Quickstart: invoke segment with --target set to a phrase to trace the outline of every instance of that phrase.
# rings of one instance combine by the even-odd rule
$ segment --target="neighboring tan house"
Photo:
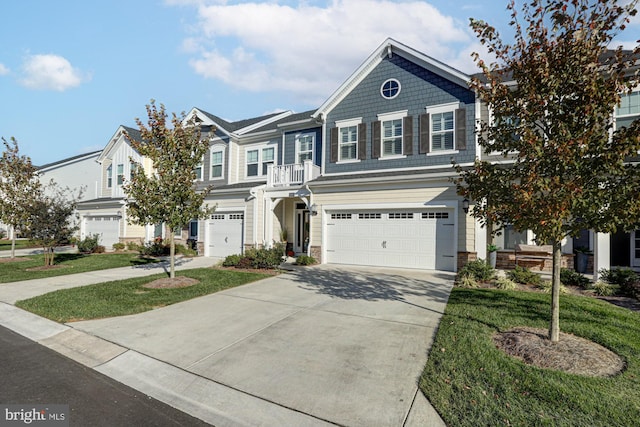
[[[81,220],[80,233],[81,240],[93,235],[100,235],[99,244],[110,250],[114,243],[133,241],[137,243],[141,243],[154,238],[153,227],[136,226],[127,223],[127,216],[123,188],[124,181],[130,177],[132,166],[131,158],[141,163],[146,167],[150,165],[143,163],[141,157],[131,146],[125,135],[125,132],[130,134],[133,138],[139,137],[139,131],[124,126],[120,126],[96,160],[100,174],[97,194],[92,198],[82,200],[77,207]]]

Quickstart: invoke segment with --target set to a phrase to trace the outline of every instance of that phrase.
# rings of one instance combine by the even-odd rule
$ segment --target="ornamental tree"
[[[45,267],[54,265],[55,247],[68,244],[79,228],[76,208],[77,202],[82,196],[82,190],[76,195],[68,188],[61,188],[57,185],[52,180],[43,191],[38,191],[32,199],[26,213],[26,219],[24,223],[24,234],[43,248]]]
[[[0,159],[0,220],[12,228],[11,258],[15,257],[15,244],[17,231],[23,228],[35,195],[41,191],[41,184],[38,178],[37,168],[32,163],[30,157],[20,154],[17,140],[12,137],[10,142],[2,138],[4,150]]]
[[[140,164],[134,170],[130,181],[125,183],[124,190],[127,196],[126,204],[129,214],[129,221],[134,224],[142,225],[153,224],[164,224],[170,239],[170,277],[175,278],[175,251],[174,230],[184,228],[191,220],[204,217],[213,211],[203,205],[205,197],[210,193],[211,186],[199,192],[194,185],[196,178],[195,169],[202,161],[208,147],[208,141],[200,139],[200,130],[193,120],[186,121],[185,112],[178,116],[173,112],[170,127],[167,122],[168,116],[162,103],[158,109],[153,99],[146,107],[148,118],[147,126],[139,118],[135,118],[140,131],[140,140],[133,139],[131,135],[126,135],[133,148],[141,155],[152,161],[153,170],[148,174]]]
[[[586,229],[610,233],[619,228],[630,230],[637,226],[640,215],[640,169],[630,159],[637,157],[640,149],[640,122],[636,121],[623,129],[615,129],[613,114],[623,95],[638,84],[635,63],[639,50],[609,49],[610,44],[635,14],[636,1],[622,3],[617,0],[531,0],[521,5],[521,13],[516,10],[516,1],[510,0],[508,7],[515,36],[511,43],[505,42],[495,28],[482,21],[471,19],[471,26],[479,40],[497,60],[488,64],[475,52],[474,59],[482,71],[482,78],[474,78],[471,86],[491,111],[492,121],[480,123],[477,140],[485,153],[499,152],[505,158],[500,162],[477,161],[470,169],[457,166],[460,175],[457,185],[459,194],[476,201],[471,214],[485,224],[494,224],[497,230],[510,223],[518,231],[533,230],[537,243],[553,245],[553,281],[549,339],[559,341],[559,305],[561,241]]]

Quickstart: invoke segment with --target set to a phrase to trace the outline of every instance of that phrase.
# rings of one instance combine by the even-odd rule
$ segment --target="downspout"
[[[309,209],[309,241],[307,247],[307,251],[306,255],[311,257],[311,253],[312,237],[311,239],[312,234],[311,219],[314,215],[311,214],[311,206],[313,205],[312,198],[313,195],[308,185],[306,183],[305,188],[309,193],[309,200],[307,208]]]
[[[258,210],[257,202],[258,204],[257,191],[267,186],[265,184],[258,186],[254,187],[249,190],[250,196],[247,201],[254,200],[253,209],[253,236],[254,247],[257,247],[257,228],[258,220],[257,216]]]

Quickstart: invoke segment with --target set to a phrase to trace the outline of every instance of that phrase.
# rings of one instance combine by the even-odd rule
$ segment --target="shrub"
[[[282,258],[284,249],[282,245],[277,244],[272,247],[273,248],[267,249],[264,248],[255,250],[253,255],[252,262],[254,268],[265,269],[275,268],[279,266],[282,262]]]
[[[190,257],[196,256],[197,255],[197,251],[186,246],[182,244],[175,244],[175,253]]]
[[[317,261],[314,257],[305,255],[304,254],[299,256],[298,256],[296,260],[296,265],[304,265],[302,266],[312,265],[317,263]]]
[[[88,236],[84,239],[79,241],[77,245],[79,252],[84,253],[94,253],[99,244],[100,235],[96,234]]]
[[[242,258],[241,256],[237,254],[233,254],[226,257],[222,265],[226,267],[233,267],[237,266]]]
[[[114,250],[118,251],[123,250],[124,250],[125,246],[125,244],[123,243],[114,243],[112,246]]]
[[[550,281],[546,281],[540,280],[538,284],[535,285],[543,292],[546,293],[551,293],[552,289],[552,282]],[[567,289],[561,282],[559,290],[560,294],[564,294],[568,293]]]
[[[149,242],[138,248],[141,255],[152,256],[162,256],[169,255],[170,251],[169,245],[165,245],[162,238],[158,237],[151,242]]]
[[[613,285],[604,281],[598,280],[591,288],[596,295],[603,296],[608,296],[615,295],[619,291],[619,287],[617,285]]]
[[[455,281],[455,285],[462,288],[476,288],[479,286],[478,282],[475,278],[472,273],[468,272],[463,272],[458,274]]]
[[[127,250],[132,251],[139,251],[141,246],[139,243],[132,241],[130,241],[126,243]]]
[[[236,266],[236,268],[247,269],[251,269],[253,266],[252,259],[245,256],[245,257],[240,258]]]
[[[487,263],[483,260],[479,259],[480,260],[470,261],[459,270],[458,276],[462,276],[469,275],[475,280],[481,282],[487,282],[491,280],[495,275],[495,270]]]
[[[603,269],[599,270],[600,277],[607,283],[618,286],[620,294],[631,297],[638,297],[640,294],[640,276],[632,270],[628,268],[617,268],[612,270]]]
[[[104,246],[100,245],[97,245],[93,251],[93,253],[99,253],[97,254],[105,253],[106,249]]]
[[[567,286],[577,286],[586,289],[589,287],[590,283],[589,279],[583,275],[573,270],[565,268],[561,268],[560,277],[561,283]]]
[[[500,277],[495,281],[495,285],[498,289],[505,290],[512,290],[516,289],[517,285],[515,282],[510,279],[506,277]]]
[[[516,266],[514,270],[508,272],[507,277],[517,283],[528,285],[538,286],[542,281],[541,277],[537,274],[525,267]]]

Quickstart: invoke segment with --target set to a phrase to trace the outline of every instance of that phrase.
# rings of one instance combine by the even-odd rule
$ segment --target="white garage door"
[[[206,255],[213,257],[225,257],[232,254],[241,254],[243,246],[243,229],[244,215],[241,211],[234,213],[219,213],[213,214],[207,222],[207,230]]]
[[[100,236],[98,244],[104,246],[107,250],[111,250],[113,244],[119,242],[119,222],[120,218],[116,216],[90,216],[85,218],[85,238],[97,234]]]
[[[433,269],[453,271],[455,262],[454,243],[454,227],[453,210],[439,209],[440,210],[346,211],[327,211],[327,262],[332,263],[410,268]]]

